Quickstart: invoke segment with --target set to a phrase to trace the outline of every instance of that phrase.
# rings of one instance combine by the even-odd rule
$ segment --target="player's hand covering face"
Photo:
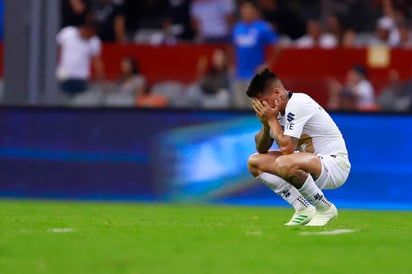
[[[261,101],[256,98],[253,98],[252,104],[252,108],[253,108],[256,114],[256,115],[262,123],[267,124],[268,124],[269,121],[273,119],[277,119],[277,118],[279,111],[279,107],[278,102],[279,101],[275,100],[275,107],[271,107],[268,103],[267,101]]]

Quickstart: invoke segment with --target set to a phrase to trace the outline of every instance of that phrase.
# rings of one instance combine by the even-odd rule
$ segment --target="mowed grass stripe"
[[[307,227],[287,227],[283,225],[293,214],[292,209],[263,207],[199,206],[160,204],[138,204],[11,201],[0,201],[0,273],[182,273],[405,273],[412,274],[412,264],[409,258],[412,245],[412,212],[358,211],[339,210],[339,218],[325,228]],[[354,230],[354,233],[331,234],[327,231]],[[70,233],[53,233],[52,231],[70,231]]]

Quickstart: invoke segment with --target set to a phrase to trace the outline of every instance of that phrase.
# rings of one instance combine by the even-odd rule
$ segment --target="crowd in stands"
[[[344,48],[383,45],[393,48],[412,48],[411,20],[412,2],[407,0],[373,0],[367,1],[339,0],[258,0],[252,1],[234,0],[61,0],[61,21],[62,29],[84,27],[85,22],[94,23],[96,37],[102,42],[117,43],[143,43],[155,45],[174,45],[180,43],[227,44],[232,46],[232,50],[217,50],[209,61],[204,56],[200,58],[198,67],[199,75],[197,83],[188,89],[185,103],[202,108],[250,108],[250,103],[240,90],[245,90],[249,80],[257,70],[274,65],[282,47],[309,48],[314,47],[328,49],[340,47]],[[371,110],[379,108],[389,110],[390,106],[383,98],[412,96],[412,90],[408,89],[408,85],[401,85],[396,80],[396,72],[392,71],[386,89],[381,98],[376,98],[373,83],[369,83],[365,67],[361,64],[353,67],[348,73],[345,84],[330,78],[328,108],[333,109]],[[165,106],[166,102],[152,95],[143,75],[139,73],[137,61],[130,57],[125,58],[122,63],[122,74],[110,92],[106,92],[107,101],[113,105],[127,105],[132,102],[141,106],[150,106],[152,101],[154,106]],[[93,59],[100,54],[98,49],[91,55],[80,57]],[[408,107],[396,105],[392,110],[404,110]],[[268,45],[271,49],[268,59],[264,54]],[[81,81],[89,81],[89,75],[85,75]]]
[[[169,43],[186,42],[211,43],[230,42],[232,29],[239,15],[239,6],[244,0],[89,0],[62,0],[62,27],[70,25],[80,25],[87,16],[93,15],[98,23],[98,35],[103,42]],[[411,1],[405,0],[371,0],[367,1],[339,0],[322,1],[318,0],[255,0],[262,19],[272,25],[284,44],[292,46],[303,47],[319,46],[324,47],[351,46],[359,46],[384,43],[394,47],[411,45],[409,14],[411,10]]]

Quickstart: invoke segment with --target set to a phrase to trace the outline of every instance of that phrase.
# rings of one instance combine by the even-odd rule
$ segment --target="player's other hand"
[[[259,120],[264,124],[268,124],[270,120],[275,119],[277,119],[278,111],[279,113],[278,107],[276,103],[274,108],[272,107],[265,101],[262,102],[255,98],[254,98],[252,102],[252,107],[254,110]]]

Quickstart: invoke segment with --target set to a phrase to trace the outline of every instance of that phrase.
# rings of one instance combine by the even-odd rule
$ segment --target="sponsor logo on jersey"
[[[295,114],[291,112],[290,111],[287,115],[287,121],[290,122],[294,120],[295,118]]]

